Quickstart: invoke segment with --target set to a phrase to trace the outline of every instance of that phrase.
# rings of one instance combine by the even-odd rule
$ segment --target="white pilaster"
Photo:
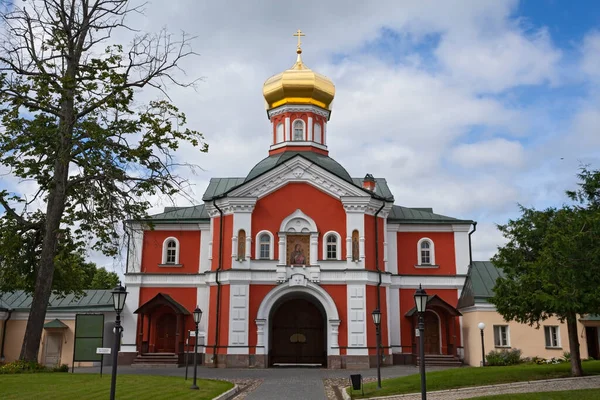
[[[347,355],[368,355],[368,352],[366,338],[366,288],[364,284],[360,285],[347,285],[347,292],[348,316],[348,344]]]
[[[307,134],[308,132],[307,140],[309,141],[313,141],[313,119],[310,115],[308,118],[308,125]]]
[[[401,352],[401,331],[399,293],[399,288],[389,288],[388,300],[387,302],[389,311],[388,324],[388,331],[390,334],[389,343],[393,352]]]
[[[387,257],[388,261],[387,266],[387,271],[393,274],[398,274],[398,265],[397,242],[397,231],[385,231],[387,247]]]
[[[257,319],[255,320],[257,327],[257,341],[256,354],[266,354],[267,351],[265,343],[265,329],[266,319]]]
[[[232,284],[230,288],[230,308],[229,313],[230,317],[229,332],[229,346],[234,346],[229,348],[228,349],[228,354],[248,354],[248,333],[249,295],[249,285],[237,284]]]
[[[284,234],[278,234],[278,239],[279,263],[281,265],[285,265],[286,263],[286,235]]]
[[[469,251],[468,236],[468,232],[460,231],[455,231],[454,234],[455,256],[456,268],[456,273],[460,275],[465,275],[468,273],[469,263]]]
[[[127,286],[128,293],[123,311],[121,315],[122,320],[123,334],[121,348],[120,352],[136,352],[137,321],[138,315],[133,312],[139,308],[139,299],[140,287],[136,285],[137,286]]]
[[[199,225],[200,229],[200,246],[199,269],[199,274],[210,270],[210,246],[211,238],[210,227],[204,224]]]
[[[199,332],[204,333],[204,338],[206,338],[209,327],[209,316],[211,311],[209,298],[210,294],[210,287],[206,285],[202,285],[197,287],[197,304],[199,308],[203,311],[203,316],[200,322],[199,327]]]
[[[310,264],[315,266],[318,262],[318,233],[311,233],[310,238]]]
[[[290,141],[291,139],[290,123],[290,119],[291,118],[287,117],[285,119],[285,141]]]

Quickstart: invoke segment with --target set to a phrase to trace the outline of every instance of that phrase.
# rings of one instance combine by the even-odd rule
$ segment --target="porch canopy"
[[[182,315],[191,315],[191,313],[183,306],[167,294],[162,293],[158,293],[157,295],[145,303],[137,309],[134,313],[139,314],[150,314],[156,309],[162,306],[168,306],[173,310],[175,314]]]
[[[446,302],[437,295],[428,296],[427,302],[426,309],[433,308],[440,308],[447,312],[451,316],[462,316],[462,314],[453,306]],[[405,315],[407,317],[412,317],[417,311],[416,306],[408,311]]]

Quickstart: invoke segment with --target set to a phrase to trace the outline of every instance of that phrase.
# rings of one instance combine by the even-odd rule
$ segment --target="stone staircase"
[[[449,355],[425,355],[425,366],[439,366],[458,367],[462,365],[462,361],[455,356]],[[417,365],[420,365],[420,358],[417,357]]]
[[[179,367],[178,355],[174,353],[144,353],[138,355],[134,360],[132,365],[143,367],[171,367],[175,368]]]

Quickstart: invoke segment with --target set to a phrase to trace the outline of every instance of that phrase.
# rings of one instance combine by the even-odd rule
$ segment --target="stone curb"
[[[485,390],[497,388],[508,388],[513,387],[517,388],[529,385],[530,384],[547,383],[575,381],[594,380],[600,380],[600,376],[595,376],[573,377],[526,381],[483,386],[475,386],[451,389],[436,391],[428,391],[427,394],[430,395],[448,393],[453,393],[476,390]],[[381,400],[403,398],[412,397],[421,393],[416,392],[414,393],[399,394],[386,396],[374,397],[368,398],[371,400]],[[351,396],[347,394],[347,390],[350,386],[342,388],[342,395],[345,400],[351,400]]]
[[[238,385],[234,385],[234,387],[226,392],[218,396],[213,398],[212,400],[227,400],[231,399],[237,395],[239,391],[239,387]]]

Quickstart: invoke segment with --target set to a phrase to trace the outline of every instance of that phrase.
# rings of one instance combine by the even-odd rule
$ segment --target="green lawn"
[[[465,367],[427,373],[427,391],[432,391],[464,387],[488,385],[524,381],[570,377],[570,363],[563,364],[537,365],[526,364],[506,367]],[[420,378],[419,374],[389,379],[382,381],[382,389],[377,390],[375,382],[364,384],[364,398],[371,397],[420,392]],[[583,362],[584,373],[592,375],[600,375],[600,361]],[[363,398],[359,391],[354,391],[352,395],[358,398]]]
[[[102,378],[97,374],[42,373],[22,374],[0,375],[0,396],[3,400],[12,399],[34,399],[38,398],[49,399],[108,399],[110,391],[110,375],[105,374]],[[189,390],[192,380],[186,381],[181,377],[123,375],[117,376],[116,398],[120,400],[129,399],[150,399],[154,400],[165,399],[210,399],[232,388],[233,384],[229,382],[213,380],[198,380],[199,390]]]
[[[504,400],[508,399],[513,400],[570,400],[574,399],[581,400],[597,400],[600,396],[600,389],[585,389],[583,390],[562,391],[554,392],[543,392],[519,394],[510,394],[473,398],[470,400]]]

